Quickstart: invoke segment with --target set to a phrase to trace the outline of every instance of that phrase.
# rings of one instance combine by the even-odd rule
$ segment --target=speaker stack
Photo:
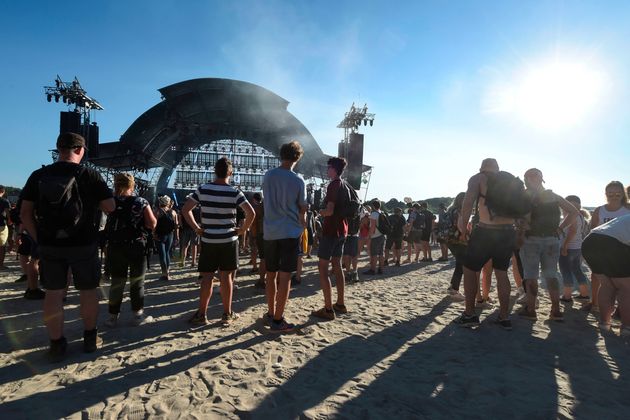
[[[361,187],[363,162],[364,134],[355,133],[351,133],[349,137],[349,141],[345,155],[347,159],[348,163],[346,170],[346,177],[347,181],[354,189],[359,190]]]

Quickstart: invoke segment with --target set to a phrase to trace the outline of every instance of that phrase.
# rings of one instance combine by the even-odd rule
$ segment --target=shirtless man
[[[464,286],[466,307],[464,313],[455,321],[466,328],[479,326],[479,317],[475,313],[475,302],[478,286],[477,277],[486,262],[492,259],[495,276],[497,280],[497,286],[500,309],[497,323],[506,330],[512,330],[511,322],[508,316],[510,289],[510,284],[507,273],[515,244],[516,234],[514,227],[514,219],[496,215],[492,218],[485,202],[488,174],[496,173],[500,170],[497,161],[491,158],[483,159],[479,173],[469,179],[468,186],[458,223],[458,229],[463,238],[467,231],[467,225],[476,201],[478,206],[479,222],[473,231],[468,242],[468,247],[464,262]]]

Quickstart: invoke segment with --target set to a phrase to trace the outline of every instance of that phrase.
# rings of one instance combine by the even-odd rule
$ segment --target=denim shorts
[[[385,237],[384,235],[380,235],[380,236],[372,238],[371,237],[370,244],[370,256],[383,256],[384,254]]]
[[[523,264],[524,274],[524,279],[538,279],[540,270],[542,273],[542,277],[546,279],[559,279],[558,268],[558,262],[560,255],[560,242],[558,238],[554,236],[550,237],[539,237],[531,236],[526,238],[520,250],[520,256]]]

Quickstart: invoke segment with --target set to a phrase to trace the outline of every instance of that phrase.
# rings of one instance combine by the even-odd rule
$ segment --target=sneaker
[[[137,311],[139,312],[135,312],[133,317],[132,322],[134,326],[140,326],[154,321],[154,317],[145,315],[143,311]]]
[[[588,301],[590,300],[590,296],[589,296],[578,295],[574,297],[574,299],[584,301]]]
[[[380,266],[377,270],[377,274],[380,275],[384,274],[383,273],[382,267],[381,269]]]
[[[25,282],[27,280],[27,276],[28,275],[24,274],[22,275],[16,280],[13,282],[18,283]]]
[[[110,328],[112,328],[116,326],[118,321],[119,315],[120,314],[110,314],[108,319],[105,321],[104,325]]]
[[[209,323],[205,314],[200,314],[197,310],[194,314],[188,321],[191,325],[196,326],[204,326],[209,324],[207,323]]]
[[[439,257],[437,261],[443,262],[448,261],[448,257]]]
[[[599,312],[599,307],[590,302],[585,304],[581,307],[581,310],[588,312]]]
[[[453,289],[449,287],[447,290],[448,295],[452,300],[456,302],[460,302],[465,301],[465,296],[458,291]]]
[[[84,331],[84,342],[83,344],[84,352],[88,353],[92,353],[103,346],[103,340],[100,336],[99,338],[97,329],[90,331]]]
[[[273,321],[273,315],[272,315],[267,312],[263,315],[263,317],[262,318],[264,322],[265,323],[269,326],[271,326]]]
[[[66,338],[62,336],[59,340],[50,340],[50,346],[48,350],[46,355],[50,363],[56,363],[62,361],[65,357],[67,346],[67,342]]]
[[[284,333],[293,331],[295,329],[295,325],[293,324],[287,323],[284,319],[284,318],[279,321],[272,320],[270,327],[271,331],[275,332]]]
[[[459,326],[470,328],[474,327],[478,327],[480,324],[479,317],[476,315],[469,316],[464,313],[462,315],[454,320],[455,323],[461,325]]]
[[[363,272],[363,274],[368,275],[374,275],[377,273],[374,270],[370,269],[368,270]]]
[[[492,309],[494,306],[490,301],[489,299],[484,299],[480,301],[476,301],[476,306],[477,308],[486,309]]]
[[[527,294],[522,287],[519,287],[516,298],[516,303],[519,304],[525,304],[527,299]]]
[[[345,305],[340,305],[336,303],[334,304],[333,305],[333,310],[337,313],[344,314],[348,313],[348,311]]]
[[[30,300],[40,300],[45,298],[46,293],[42,289],[38,288],[34,289],[27,289],[24,295],[24,298]]]
[[[395,264],[396,267],[400,267],[401,263],[400,264],[400,260],[397,260]]]
[[[505,330],[510,331],[512,330],[512,324],[510,319],[503,319],[497,318],[496,322],[501,328]]]
[[[534,321],[537,320],[537,316],[535,311],[529,311],[525,305],[518,313],[520,317],[525,319]]]
[[[328,310],[324,307],[320,309],[311,313],[311,315],[315,317],[320,318],[327,320],[334,320],[335,318],[335,314],[334,310]]]
[[[238,314],[233,311],[232,312],[228,314],[224,313],[222,316],[221,322],[223,326],[227,326],[234,322],[235,321],[241,317]]]
[[[566,303],[572,303],[573,301],[572,297],[565,298],[567,297],[562,296],[559,300]]]

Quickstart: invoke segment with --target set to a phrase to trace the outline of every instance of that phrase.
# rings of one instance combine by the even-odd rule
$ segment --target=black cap
[[[63,149],[72,149],[81,147],[87,149],[85,139],[81,135],[74,133],[70,132],[66,132],[60,134],[57,139],[56,146],[58,150]]]

